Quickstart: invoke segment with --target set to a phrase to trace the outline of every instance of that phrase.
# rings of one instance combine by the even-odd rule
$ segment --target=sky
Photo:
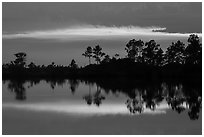
[[[119,53],[122,58],[126,55],[125,48],[126,43],[133,38],[137,39],[141,39],[146,42],[152,39],[159,43],[164,50],[173,42],[180,40],[187,44],[187,39],[190,34],[197,33],[201,39],[202,31],[202,2],[184,2],[177,3],[173,2],[169,3],[165,2],[161,3],[142,2],[126,3],[127,2],[119,3],[98,3],[100,2],[92,3],[73,3],[69,2],[65,3],[21,3],[3,2],[2,7],[2,47],[3,63],[9,62],[15,59],[13,55],[18,52],[27,52],[27,63],[32,61],[38,64],[49,64],[53,61],[57,64],[68,65],[73,57],[81,67],[88,63],[88,59],[86,59],[81,55],[85,50],[88,45],[93,47],[98,44],[102,47],[104,52],[111,55]]]

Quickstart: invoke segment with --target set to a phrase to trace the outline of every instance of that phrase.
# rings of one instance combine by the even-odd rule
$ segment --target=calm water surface
[[[127,84],[121,85],[121,83],[116,81],[91,82],[79,80],[70,80],[65,80],[7,80],[3,81],[2,90],[2,125],[3,134],[202,134],[202,117],[201,102],[202,92],[200,86],[190,86],[187,84],[175,83],[141,84],[136,83],[132,85]]]

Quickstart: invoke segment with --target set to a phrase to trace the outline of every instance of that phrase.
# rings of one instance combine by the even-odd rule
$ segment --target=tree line
[[[111,74],[112,72],[116,73],[121,74],[126,71],[133,71],[135,75],[136,68],[139,71],[144,72],[144,74],[148,72],[152,74],[153,73],[149,71],[154,71],[153,67],[157,67],[161,68],[166,69],[164,73],[168,73],[174,71],[172,65],[180,65],[180,66],[184,65],[191,69],[183,72],[187,73],[193,69],[190,68],[202,67],[202,45],[198,36],[193,34],[188,37],[188,44],[187,46],[179,40],[176,42],[172,42],[165,52],[163,50],[160,45],[155,42],[155,40],[151,40],[148,42],[143,42],[141,39],[137,40],[133,39],[128,42],[125,47],[127,54],[125,58],[119,58],[120,55],[116,53],[113,57],[111,57],[103,52],[101,47],[98,44],[94,47],[88,46],[82,55],[84,57],[89,59],[89,65],[83,67],[79,67],[73,58],[71,62],[68,66],[57,65],[53,62],[47,66],[43,65],[37,65],[32,62],[27,65],[26,60],[27,54],[23,52],[20,52],[13,55],[17,58],[9,63],[3,64],[3,76],[16,76],[20,75],[39,76],[64,76],[64,77],[68,76],[72,76],[90,74]],[[122,68],[125,63],[126,67],[122,70],[118,70],[117,68]],[[92,57],[96,62],[96,64],[91,62]],[[150,70],[146,70],[148,66]],[[128,70],[128,68],[132,68],[132,70]],[[172,67],[166,67],[170,65]],[[192,71],[197,71],[196,69]]]
[[[202,44],[201,44],[198,36],[194,34],[193,34],[189,36],[188,40],[188,44],[185,48],[185,44],[179,40],[176,42],[172,42],[170,46],[167,49],[165,53],[164,52],[160,46],[160,44],[155,43],[155,40],[151,40],[147,42],[146,43],[139,39],[140,40],[131,39],[126,45],[125,49],[127,53],[127,54],[126,58],[130,59],[135,62],[148,64],[149,65],[162,66],[168,64],[201,64],[202,62]],[[83,54],[82,55],[87,58],[89,59],[89,64],[91,64],[91,58],[94,58],[97,64],[110,62],[112,60],[116,60],[118,56],[120,55],[116,53],[114,57],[110,58],[111,57],[103,52],[102,53],[102,48],[98,45],[93,48],[89,46],[87,48]]]

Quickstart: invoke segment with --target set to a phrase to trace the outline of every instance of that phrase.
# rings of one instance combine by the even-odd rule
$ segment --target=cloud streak
[[[164,27],[157,27],[153,26],[149,27],[127,26],[119,26],[121,27],[115,26],[110,26],[112,27],[97,25],[82,25],[78,26],[74,26],[66,28],[61,29],[45,30],[28,31],[16,33],[14,34],[8,34],[3,33],[3,39],[14,39],[25,38],[46,39],[51,39],[67,41],[84,40],[108,39],[110,39],[132,37],[146,37],[157,38],[162,39],[160,38],[175,37],[188,37],[188,36],[193,33],[171,33],[165,32],[166,28]],[[201,37],[203,35],[200,33],[196,33],[197,35]]]

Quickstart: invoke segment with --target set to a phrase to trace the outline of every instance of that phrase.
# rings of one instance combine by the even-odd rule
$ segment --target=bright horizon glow
[[[163,32],[167,29],[164,27],[157,27],[153,26],[149,27],[129,26],[119,26],[121,27],[113,26],[111,27],[99,25],[81,25],[79,26],[74,26],[62,29],[45,30],[41,30],[31,31],[20,32],[13,34],[3,33],[2,37],[4,38],[2,39],[14,39],[25,38],[46,39],[52,39],[66,41],[88,40],[103,39],[108,39],[119,38],[135,36],[146,37],[150,37],[154,38],[156,37],[160,39],[170,37],[189,37],[190,34],[196,34],[200,37],[202,37],[202,33],[173,33]]]

